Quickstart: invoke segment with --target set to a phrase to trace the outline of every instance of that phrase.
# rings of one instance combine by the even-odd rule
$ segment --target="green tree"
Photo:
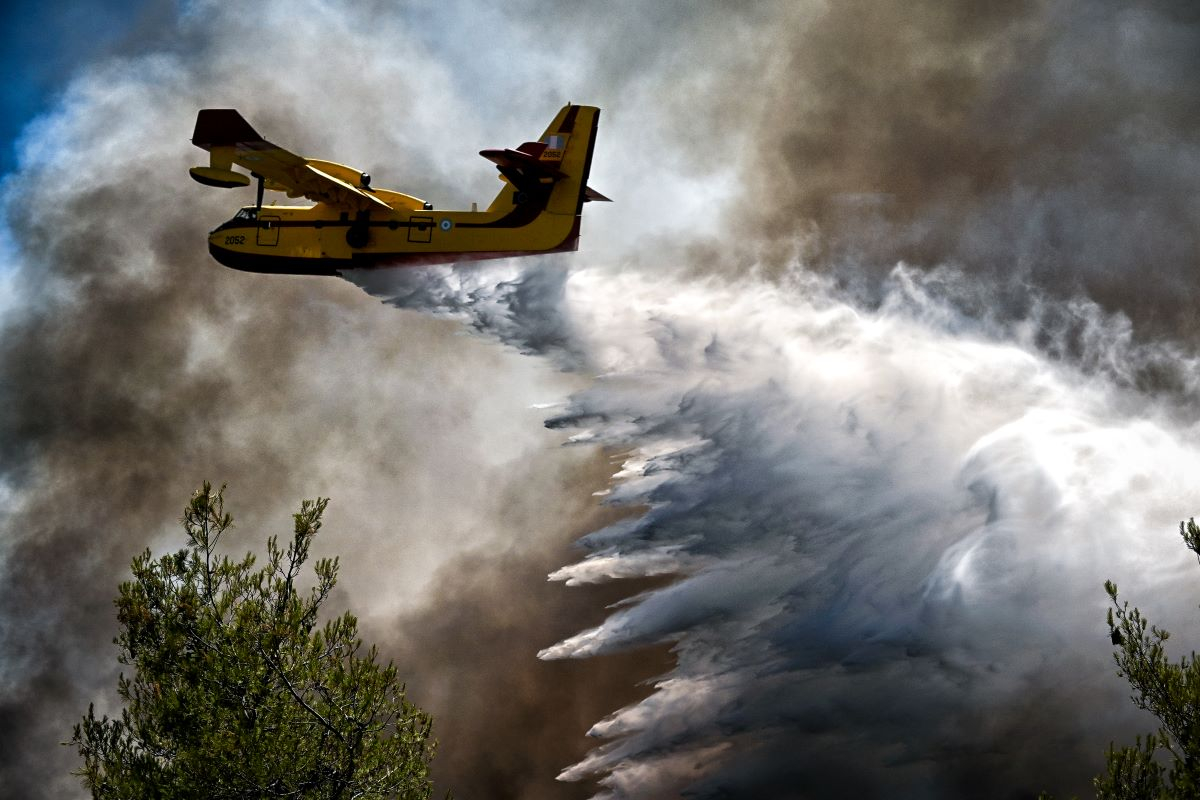
[[[1164,647],[1170,632],[1151,624],[1138,610],[1119,600],[1116,585],[1108,580],[1104,586],[1113,603],[1107,615],[1119,675],[1126,678],[1133,690],[1132,700],[1138,707],[1153,712],[1161,726],[1131,747],[1111,747],[1107,754],[1107,772],[1094,780],[1097,797],[1104,800],[1200,798],[1200,663],[1194,651],[1175,662],[1169,660]],[[1192,519],[1180,525],[1180,532],[1186,546],[1200,559],[1200,529]]]
[[[217,543],[233,524],[224,509],[223,494],[206,483],[192,498],[181,521],[188,540],[186,548],[154,560],[148,549],[132,561],[133,580],[120,585],[118,600],[120,663],[133,667],[133,677],[120,676],[117,690],[125,705],[119,719],[97,718],[93,707],[74,729],[73,744],[85,763],[78,773],[96,798],[428,798],[431,792],[428,769],[434,750],[430,717],[408,702],[393,665],[380,665],[374,646],[363,654],[355,617],[348,613],[317,626],[319,610],[337,581],[338,560],[322,559],[315,564],[315,585],[306,592],[296,586],[328,500],[303,501],[286,552],[274,536],[268,540],[266,566],[257,570],[253,553],[236,562],[217,553]]]

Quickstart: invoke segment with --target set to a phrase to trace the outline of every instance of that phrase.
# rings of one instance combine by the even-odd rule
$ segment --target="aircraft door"
[[[280,225],[279,227],[280,217],[276,216],[259,216],[256,243],[261,246],[278,246]]]
[[[434,225],[434,218],[425,216],[411,216],[409,221],[408,236],[407,238],[409,242],[420,243],[431,243],[432,233]]]

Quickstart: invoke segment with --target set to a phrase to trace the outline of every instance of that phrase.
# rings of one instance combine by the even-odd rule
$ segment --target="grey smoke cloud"
[[[1200,100],[1189,77],[1196,70],[1200,27],[1194,4],[1177,2],[1129,3],[1049,0],[1000,4],[852,2],[823,5],[817,14],[801,3],[786,30],[785,80],[763,85],[764,105],[750,173],[750,196],[760,200],[741,216],[774,243],[763,250],[784,265],[798,248],[810,263],[860,280],[864,271],[881,278],[900,259],[926,267],[954,262],[988,284],[1032,284],[1060,299],[1084,292],[1111,310],[1123,310],[1157,334],[1195,336],[1193,317],[1176,299],[1195,290],[1198,225],[1196,134]]]
[[[201,479],[227,480],[242,536],[230,546],[256,550],[303,496],[332,495],[324,552],[343,555],[342,601],[370,621],[384,650],[401,657],[397,618],[423,609],[432,621],[451,610],[428,602],[445,591],[443,567],[480,551],[524,540],[505,565],[533,563],[569,535],[570,514],[545,498],[589,494],[593,454],[555,448],[560,436],[542,429],[534,405],[557,401],[580,380],[462,335],[457,324],[381,306],[343,282],[247,276],[221,269],[205,255],[204,233],[251,197],[203,191],[184,174],[199,155],[187,142],[197,107],[235,105],[278,140],[298,150],[352,161],[375,173],[384,185],[420,175],[419,193],[439,202],[468,202],[494,190],[495,180],[473,154],[495,134],[452,83],[448,67],[422,45],[413,22],[395,11],[376,17],[319,4],[264,6],[250,24],[233,7],[195,3],[154,40],[154,51],[109,59],[80,73],[54,111],[26,131],[22,166],[5,186],[6,220],[14,245],[11,284],[18,293],[3,319],[5,347],[0,355],[3,530],[0,552],[0,781],[14,797],[79,797],[72,753],[59,745],[90,700],[110,708],[116,672],[112,599],[133,555],[145,546],[176,547],[179,506]],[[534,654],[555,637],[535,619],[521,629],[527,659],[510,670],[544,671],[546,688],[585,695],[596,670],[546,671]],[[578,753],[549,762],[521,751],[527,764],[515,786],[553,785],[553,773]],[[476,660],[408,675],[415,697],[451,669],[488,676],[490,664]],[[502,611],[506,574],[477,565],[473,588],[493,590],[485,606]],[[579,736],[586,723],[545,714],[545,736],[565,741]],[[554,108],[507,109],[535,131]],[[475,720],[465,713],[453,726],[464,741],[480,740]],[[537,697],[510,702],[513,713],[538,714]],[[357,48],[327,48],[330,39],[373,45],[370,59]],[[441,769],[438,782],[452,789],[470,776]],[[490,742],[496,759],[521,742]],[[608,701],[595,693],[583,707],[601,709]]]

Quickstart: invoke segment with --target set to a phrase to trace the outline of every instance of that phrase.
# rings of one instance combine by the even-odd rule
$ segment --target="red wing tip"
[[[261,141],[261,137],[235,109],[202,109],[198,113],[192,141],[195,145],[206,149],[213,146],[228,146],[243,142]]]

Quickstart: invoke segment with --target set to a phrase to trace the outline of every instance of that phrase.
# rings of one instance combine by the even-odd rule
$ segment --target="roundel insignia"
[[[445,218],[440,221],[440,226],[441,230],[445,231],[449,231],[453,226],[452,220]]]

